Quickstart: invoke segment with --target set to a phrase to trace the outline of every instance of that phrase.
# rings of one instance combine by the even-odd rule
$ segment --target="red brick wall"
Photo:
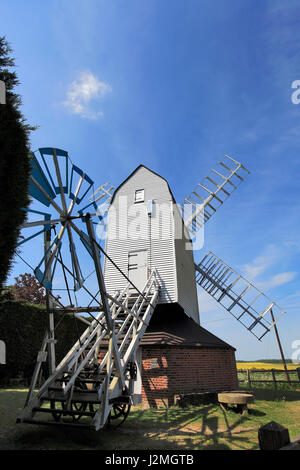
[[[174,347],[166,348],[150,348],[142,347],[142,403],[144,407],[155,406],[169,406],[174,403],[174,399],[175,395],[180,394],[204,391],[218,391],[233,390],[238,388],[238,385],[234,350],[228,349],[206,348],[178,348]]]

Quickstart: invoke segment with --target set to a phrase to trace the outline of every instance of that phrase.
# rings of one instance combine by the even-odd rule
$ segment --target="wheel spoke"
[[[113,428],[115,428],[121,425],[126,419],[130,411],[131,406],[130,403],[113,403],[111,411],[108,420],[108,427]]]

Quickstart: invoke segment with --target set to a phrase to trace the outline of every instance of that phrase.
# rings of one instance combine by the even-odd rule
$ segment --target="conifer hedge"
[[[0,302],[0,339],[4,341],[6,345],[6,365],[0,365],[0,385],[6,385],[12,378],[23,377],[25,383],[29,384],[35,365],[38,351],[40,350],[46,329],[48,325],[48,317],[45,307],[37,305],[21,303],[10,300]],[[55,325],[58,325],[55,335],[57,340],[56,347],[56,355],[57,363],[60,361],[78,339],[78,335],[84,331],[86,327],[82,322],[74,319],[72,315],[65,315],[59,326],[58,323],[62,318],[61,312],[55,315]],[[47,373],[47,361],[43,366],[44,373]]]
[[[28,193],[28,184],[30,172],[30,159],[29,155],[30,147],[29,139],[31,131],[36,128],[28,125],[21,111],[22,102],[20,95],[16,94],[14,90],[19,83],[16,73],[12,69],[15,65],[14,58],[11,57],[12,50],[5,37],[0,37],[0,80],[5,82],[6,90],[6,104],[0,104],[0,198],[1,202],[0,219],[0,290],[3,285],[9,272],[17,244],[21,226],[25,219],[26,214],[22,209],[28,207],[30,201]]]

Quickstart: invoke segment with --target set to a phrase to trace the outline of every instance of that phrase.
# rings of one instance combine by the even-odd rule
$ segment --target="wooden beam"
[[[272,319],[272,320],[274,323],[274,327],[275,333],[277,340],[281,356],[287,379],[287,380],[290,386],[291,384],[290,379],[283,351],[279,337],[277,326],[275,323],[275,321],[272,309],[271,307],[270,311]]]

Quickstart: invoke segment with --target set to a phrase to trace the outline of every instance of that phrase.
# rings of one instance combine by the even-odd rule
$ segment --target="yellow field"
[[[248,370],[257,369],[262,369],[266,370],[275,369],[282,369],[284,368],[282,364],[276,363],[272,363],[252,362],[237,362],[237,369],[250,369]],[[287,366],[288,370],[293,370],[299,368],[300,368],[300,364],[296,364],[288,363]]]

